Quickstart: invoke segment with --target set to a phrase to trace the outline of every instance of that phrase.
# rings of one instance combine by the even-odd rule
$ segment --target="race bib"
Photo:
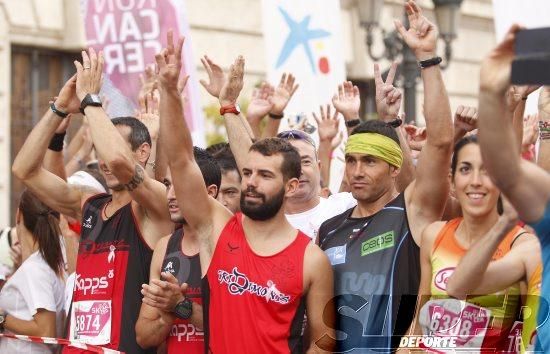
[[[92,300],[86,301],[73,302],[71,314],[70,335],[70,340],[75,340],[94,345],[102,345],[110,343],[111,337],[112,309],[110,300]]]
[[[420,312],[420,323],[424,335],[434,337],[450,337],[455,338],[457,347],[469,349],[467,353],[479,353],[483,343],[491,317],[491,311],[467,302],[454,299],[438,299],[428,301],[422,308]],[[436,352],[444,352],[439,348]]]

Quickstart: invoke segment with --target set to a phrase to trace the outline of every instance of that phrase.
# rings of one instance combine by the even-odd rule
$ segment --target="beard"
[[[258,193],[253,188],[249,188],[241,193],[240,204],[241,212],[252,220],[259,221],[264,221],[273,218],[280,210],[284,201],[285,191],[283,187],[275,196],[268,200],[264,194]],[[245,199],[247,193],[251,193],[260,198],[262,202],[258,204],[247,202]]]

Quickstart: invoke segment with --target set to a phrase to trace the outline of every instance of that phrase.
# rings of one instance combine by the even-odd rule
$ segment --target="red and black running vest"
[[[203,282],[206,340],[208,352],[213,354],[232,353],[301,353],[303,348],[301,335],[305,308],[305,299],[303,290],[303,267],[305,250],[311,239],[300,231],[294,241],[282,251],[270,256],[258,256],[248,245],[242,225],[242,213],[237,213],[225,226],[218,241],[208,270]]]
[[[186,296],[194,302],[202,305],[201,290],[201,271],[199,254],[192,256],[185,255],[182,250],[183,228],[178,228],[171,236],[168,242],[166,251],[162,266],[162,272],[169,272],[175,276],[180,284],[185,283],[189,285]],[[167,354],[200,354],[204,353],[204,335],[203,331],[197,328],[188,320],[176,319],[173,324],[166,342]]]
[[[130,203],[119,209],[107,220],[102,219],[103,208],[112,200],[112,195],[100,194],[89,199],[83,206],[82,229],[77,261],[75,284],[69,320],[69,339],[78,340],[112,349],[134,354],[156,354],[156,347],[145,351],[136,342],[135,325],[137,321],[142,300],[141,285],[149,282],[149,273],[152,256],[152,251],[143,239]],[[65,347],[62,353],[67,354],[92,352],[71,347]]]

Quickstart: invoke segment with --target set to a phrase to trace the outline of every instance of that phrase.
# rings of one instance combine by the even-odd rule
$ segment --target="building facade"
[[[0,226],[6,226],[13,222],[16,205],[22,185],[11,176],[11,166],[13,159],[30,130],[42,116],[50,99],[56,94],[63,83],[74,71],[73,61],[85,45],[85,38],[78,0],[0,0],[0,109],[3,113],[0,117],[0,202]],[[250,95],[252,88],[266,76],[265,43],[262,35],[261,0],[185,0],[191,29],[191,43],[199,78],[206,76],[198,58],[206,53],[226,68],[239,53],[246,57],[246,70],[244,96]],[[462,14],[457,38],[453,44],[453,58],[450,67],[443,73],[454,110],[459,104],[477,106],[479,66],[481,59],[495,43],[492,4],[490,0],[464,0],[461,10]],[[357,12],[357,0],[341,0],[341,10],[347,78],[360,84],[367,114],[374,109],[368,103],[374,92],[372,88],[372,61],[367,55],[364,30],[360,27]],[[403,18],[403,2],[399,0],[387,0],[379,22],[389,31],[393,25],[392,18]],[[433,20],[432,0],[418,0]],[[217,103],[201,89],[201,103],[205,106]],[[419,82],[417,100],[418,116],[422,115],[422,87]],[[379,53],[382,49],[378,43],[373,50]],[[134,0],[107,0],[128,2]],[[380,35],[374,41],[381,42]],[[387,62],[382,62],[382,66],[388,66]]]

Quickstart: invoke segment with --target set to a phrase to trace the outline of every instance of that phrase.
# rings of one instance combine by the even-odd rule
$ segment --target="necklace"
[[[111,201],[108,201],[105,205],[103,209],[102,210],[104,219],[107,220],[109,219],[109,215],[108,217],[106,210],[109,205],[110,205]]]

